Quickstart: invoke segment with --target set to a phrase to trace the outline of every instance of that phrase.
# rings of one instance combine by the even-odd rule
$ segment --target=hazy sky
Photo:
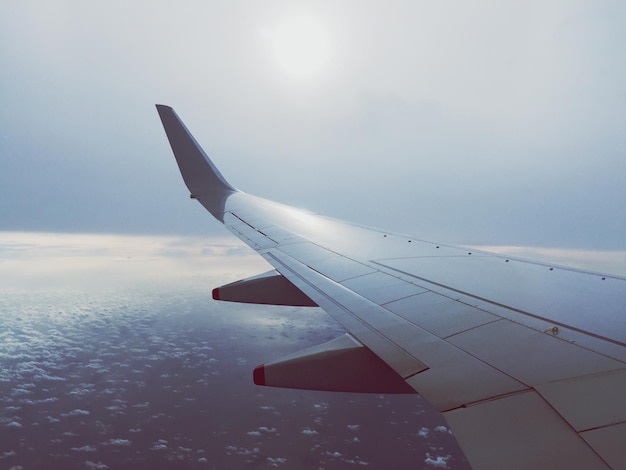
[[[626,5],[623,1],[333,2],[213,2],[134,2],[26,1],[1,3],[0,9],[0,230],[20,230],[222,236],[226,234],[195,201],[190,201],[154,108],[155,102],[173,106],[232,184],[247,191],[329,215],[451,243],[516,244],[626,250]]]

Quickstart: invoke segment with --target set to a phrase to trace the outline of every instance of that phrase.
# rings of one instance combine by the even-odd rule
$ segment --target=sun
[[[330,59],[328,35],[320,23],[310,18],[304,17],[292,17],[279,25],[271,34],[272,47],[275,58],[283,70],[289,74],[298,77],[310,76],[322,70]]]

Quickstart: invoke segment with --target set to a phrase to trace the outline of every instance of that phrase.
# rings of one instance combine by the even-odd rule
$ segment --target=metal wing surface
[[[184,180],[194,197],[232,232],[265,258],[276,271],[215,289],[213,296],[223,300],[290,305],[318,305],[347,329],[348,335],[256,368],[253,376],[256,384],[326,390],[390,393],[419,393],[443,414],[473,468],[626,468],[626,279],[424,241],[376,230],[364,228],[249,195],[228,184],[171,108],[158,104],[158,111]]]

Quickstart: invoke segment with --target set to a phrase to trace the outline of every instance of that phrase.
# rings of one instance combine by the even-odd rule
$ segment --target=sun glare
[[[329,46],[327,33],[319,23],[309,18],[296,17],[285,21],[271,33],[271,37],[274,54],[280,66],[290,75],[302,77],[311,75],[321,70],[329,60]]]

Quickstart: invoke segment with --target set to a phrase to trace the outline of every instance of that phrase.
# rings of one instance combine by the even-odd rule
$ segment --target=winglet
[[[162,123],[183,178],[193,198],[199,200],[213,215],[221,220],[225,199],[237,190],[227,182],[172,108],[165,105],[155,105]]]

